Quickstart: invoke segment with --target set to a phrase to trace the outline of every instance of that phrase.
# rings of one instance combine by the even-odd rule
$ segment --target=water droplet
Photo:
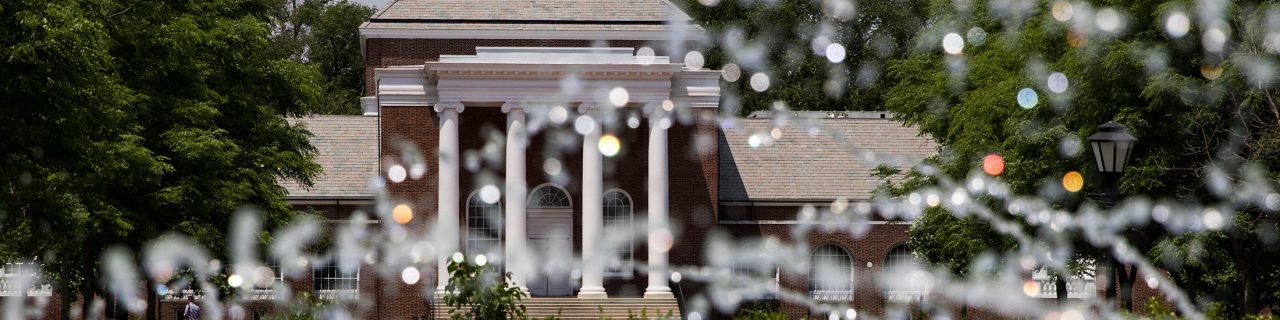
[[[741,71],[740,67],[736,64],[732,63],[727,63],[722,68],[722,78],[726,81],[731,82],[735,82],[740,79],[741,75]]]
[[[770,79],[766,74],[762,73],[754,73],[750,79],[750,85],[753,90],[757,92],[763,92],[767,90],[770,86]]]
[[[426,164],[420,162],[412,165],[409,170],[409,174],[410,178],[415,179],[421,179],[425,174],[427,170]]]
[[[401,276],[402,281],[406,284],[412,285],[417,283],[420,279],[420,273],[418,269],[411,266],[412,267],[407,267],[402,271]]]
[[[672,282],[674,282],[678,283],[682,280],[682,276],[680,272],[672,272],[670,276]]]
[[[455,252],[452,256],[452,260],[456,263],[461,263],[464,261],[465,257],[461,252]]]
[[[689,51],[685,56],[685,67],[689,69],[701,69],[705,63],[703,55],[697,51]]]
[[[1207,51],[1215,53],[1222,52],[1228,37],[1229,27],[1225,22],[1219,19],[1212,22],[1208,30],[1204,34],[1202,38],[1202,45],[1205,49]]]
[[[858,318],[857,317],[857,313],[855,309],[850,308],[845,311],[845,317],[850,320]]]
[[[1062,93],[1066,91],[1069,85],[1069,81],[1067,77],[1062,73],[1058,72],[1054,72],[1048,77],[1047,81],[1047,85],[1050,90],[1055,93]]]
[[[958,189],[951,195],[951,201],[952,205],[956,206],[960,206],[966,203],[968,198],[968,194],[962,189]]]
[[[489,204],[493,204],[499,201],[501,197],[501,192],[496,186],[492,185],[486,185],[482,187],[479,194],[482,201]]]
[[[1079,172],[1075,171],[1071,171],[1063,175],[1062,181],[1062,185],[1067,191],[1072,192],[1077,192],[1081,190],[1083,186],[1083,177]]]
[[[230,286],[234,288],[238,288],[242,285],[244,281],[242,277],[238,274],[233,274],[227,277],[227,284]]]
[[[833,63],[839,63],[843,61],[846,56],[846,52],[845,48],[842,44],[836,43],[832,43],[826,47],[825,52],[828,60]]]
[[[673,244],[673,236],[669,229],[663,228],[659,228],[649,232],[649,241],[654,244],[654,249],[660,252],[668,252],[671,248]]]
[[[1203,218],[1203,222],[1206,228],[1210,230],[1218,230],[1222,228],[1224,222],[1222,214],[1218,210],[1214,209],[1207,209],[1204,214]]]
[[[392,211],[392,217],[394,221],[400,224],[405,224],[409,222],[413,219],[413,215],[412,210],[407,204],[401,204],[394,207]]]
[[[399,183],[404,181],[407,176],[407,173],[404,167],[400,165],[394,165],[389,168],[387,173],[388,179],[395,183]]]
[[[955,33],[949,33],[944,36],[942,44],[943,48],[946,53],[954,55],[958,55],[962,53],[964,46],[964,40],[959,34]]]
[[[782,135],[782,130],[778,128],[774,128],[770,131],[770,135],[774,140],[781,139]]]
[[[1040,290],[1040,284],[1036,281],[1029,280],[1024,283],[1023,288],[1023,292],[1026,296],[1030,297],[1034,297],[1039,294]]]
[[[619,107],[624,106],[629,102],[629,92],[625,88],[619,87],[615,87],[610,91],[609,96],[610,103],[614,105]]]
[[[549,120],[556,124],[563,124],[567,120],[568,114],[567,110],[562,106],[557,105],[557,106],[552,107],[548,114]]]
[[[487,264],[488,260],[486,256],[482,254],[476,256],[475,261],[476,265],[479,266],[483,266]]]
[[[937,207],[941,202],[939,195],[931,192],[926,197],[926,203],[931,207]]]
[[[562,163],[557,159],[553,158],[549,158],[544,160],[543,167],[544,171],[549,175],[559,175],[562,169]]]
[[[1069,20],[1073,17],[1074,13],[1074,9],[1070,2],[1063,0],[1059,0],[1054,2],[1051,9],[1054,19],[1060,22],[1065,22]]]
[[[595,130],[595,121],[590,116],[582,115],[576,118],[574,123],[575,131],[580,134],[585,135]]]
[[[648,65],[652,64],[655,60],[655,51],[649,47],[645,46],[640,48],[636,51],[636,57],[640,64],[644,65]]]
[[[1022,108],[1027,109],[1033,108],[1038,102],[1038,95],[1033,89],[1029,88],[1022,88],[1017,95],[1017,102]]]
[[[1166,31],[1171,37],[1180,38],[1186,35],[1190,31],[1191,23],[1189,17],[1184,13],[1180,11],[1175,11],[1166,17],[1164,26]]]
[[[601,137],[598,142],[598,148],[601,153],[605,156],[611,157],[616,156],[620,149],[620,142],[617,137],[611,134],[608,134]]]
[[[1108,32],[1115,32],[1119,30],[1123,21],[1121,15],[1115,10],[1111,8],[1105,8],[1098,12],[1095,17],[1095,24],[1102,30]]]

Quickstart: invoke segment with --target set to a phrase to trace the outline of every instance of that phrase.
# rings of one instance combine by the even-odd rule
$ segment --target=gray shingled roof
[[[641,31],[666,30],[666,22],[674,20],[681,21],[691,21],[689,16],[667,0],[393,0],[370,19],[365,28],[427,29],[434,30],[562,30]]]
[[[721,131],[719,145],[719,201],[810,200],[830,200],[842,197],[849,199],[871,199],[873,190],[883,182],[872,175],[874,167],[883,162],[905,169],[936,153],[936,144],[930,139],[918,135],[914,127],[906,127],[890,119],[828,119],[796,120],[781,129],[781,138],[773,141],[770,134],[774,119],[745,119]],[[757,135],[758,146],[753,148],[750,143],[752,135]]]
[[[330,198],[338,199],[367,198],[374,197],[369,187],[371,179],[378,174],[378,118],[362,116],[331,116],[320,115],[297,119],[290,119],[291,123],[302,122],[313,135],[310,142],[317,150],[317,161],[324,171],[314,180],[313,187],[309,188],[295,182],[282,182],[290,194],[286,197],[295,199]]]

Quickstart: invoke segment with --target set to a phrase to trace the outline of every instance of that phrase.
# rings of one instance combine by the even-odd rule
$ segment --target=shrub
[[[519,288],[512,285],[510,272],[500,275],[490,265],[481,263],[475,264],[471,263],[461,254],[455,254],[448,266],[450,274],[450,281],[446,288],[446,294],[443,301],[451,308],[449,312],[451,319],[459,320],[464,319],[527,319],[526,308],[518,303],[526,296]]]

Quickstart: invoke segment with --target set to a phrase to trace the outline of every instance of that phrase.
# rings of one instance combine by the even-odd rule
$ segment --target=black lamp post
[[[1098,170],[1104,179],[1103,206],[1107,209],[1114,207],[1120,196],[1118,189],[1119,178],[1126,167],[1132,155],[1137,139],[1128,133],[1126,127],[1113,121],[1108,121],[1107,123],[1100,125],[1098,132],[1086,138],[1091,144]],[[1119,270],[1120,265],[1113,255],[1107,254],[1109,273],[1106,294],[1108,299],[1114,299],[1116,295],[1116,282],[1127,283],[1119,278],[1122,274],[1128,278],[1133,278],[1133,272],[1124,273]],[[1129,303],[1126,299],[1124,307],[1129,309]]]

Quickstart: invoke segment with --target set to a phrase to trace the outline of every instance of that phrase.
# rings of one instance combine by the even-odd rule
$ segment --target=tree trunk
[[[89,278],[89,267],[84,267],[83,269],[85,277],[81,285],[81,298],[82,302],[81,311],[82,319],[92,319],[97,318],[92,314],[93,292],[92,288],[93,284]]]
[[[1137,268],[1133,267],[1121,266],[1121,268],[1125,268],[1127,270],[1120,270],[1121,277],[1119,286],[1123,309],[1130,312],[1133,312],[1133,304],[1132,287],[1135,280]]]
[[[1069,293],[1065,276],[1060,275],[1055,278],[1056,295],[1056,299],[1058,304],[1059,309],[1063,309],[1067,306]]]
[[[60,301],[60,320],[70,320],[71,304],[75,298],[75,294],[70,282],[73,277],[69,264],[63,263],[59,269],[60,279],[57,283],[59,290],[53,294],[59,295]]]
[[[1257,286],[1257,278],[1255,264],[1245,260],[1252,256],[1244,246],[1239,236],[1232,234],[1232,241],[1234,261],[1237,268],[1241,274],[1243,279],[1243,287],[1239,294],[1241,303],[1240,310],[1242,315],[1251,315],[1257,313],[1257,303],[1259,296]]]
[[[1105,272],[1105,299],[1113,308],[1116,304],[1118,278],[1118,264],[1112,255],[1108,254],[1106,260],[1106,266],[1107,270]]]
[[[146,311],[146,320],[158,320],[159,302],[159,298],[155,288],[156,284],[150,277],[146,277],[145,283],[146,299],[147,306]]]

